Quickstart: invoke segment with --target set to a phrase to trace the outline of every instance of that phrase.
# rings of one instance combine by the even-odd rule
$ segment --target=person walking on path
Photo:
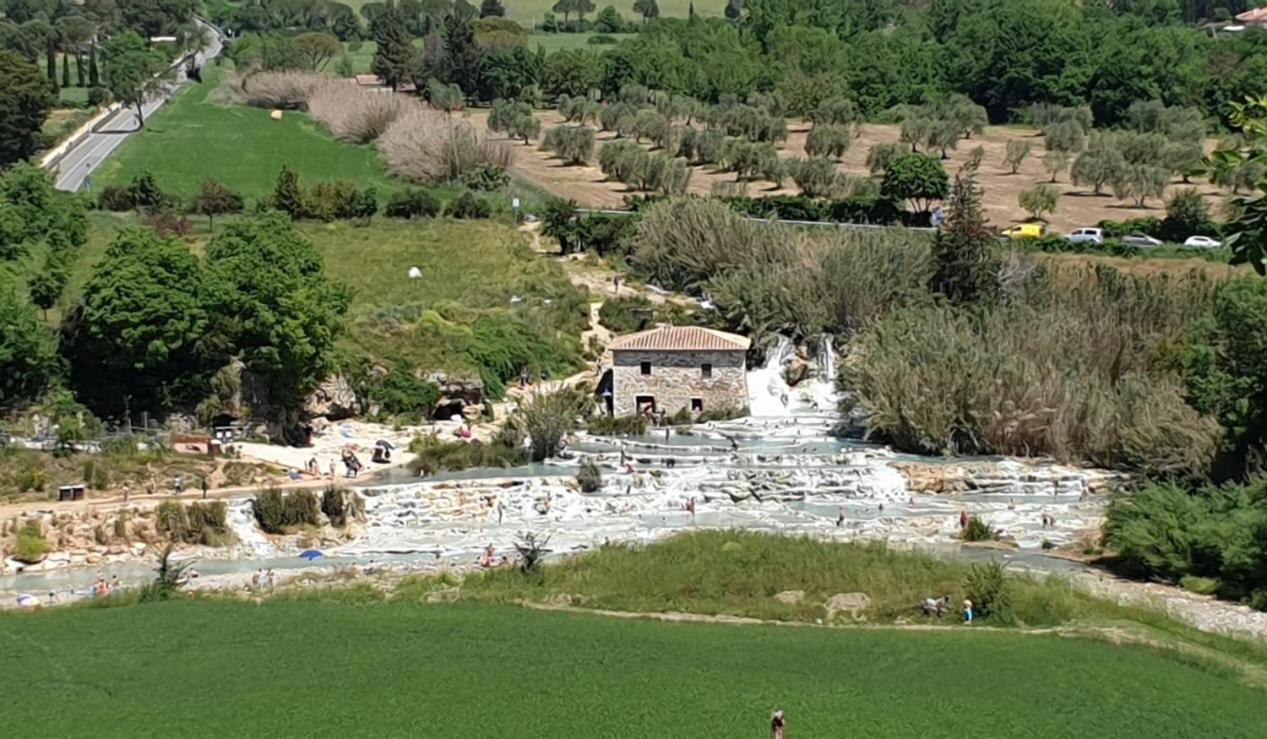
[[[200,477],[200,486],[202,494],[202,499],[206,500],[208,496],[209,486],[208,481],[206,475]]]

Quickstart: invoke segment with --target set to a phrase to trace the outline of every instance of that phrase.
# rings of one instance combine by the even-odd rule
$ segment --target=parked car
[[[1065,236],[1066,240],[1072,243],[1081,243],[1104,244],[1104,239],[1103,230],[1099,228],[1079,228],[1075,229]]]
[[[1033,223],[1022,223],[1006,229],[1001,232],[1002,236],[1009,239],[1034,238],[1041,238],[1046,235],[1047,230],[1045,224]]]
[[[1142,233],[1132,233],[1122,237],[1121,241],[1126,245],[1141,248],[1150,248],[1162,245],[1163,241]]]
[[[1223,243],[1211,237],[1199,235],[1194,235],[1186,239],[1184,243],[1184,247],[1195,248],[1220,248]]]

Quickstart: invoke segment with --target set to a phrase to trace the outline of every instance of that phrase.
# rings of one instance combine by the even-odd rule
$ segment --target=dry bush
[[[364,89],[344,81],[330,81],[312,88],[307,99],[308,109],[314,119],[326,126],[335,138],[354,143],[365,143],[379,138],[393,122],[409,111],[423,107],[416,100],[399,95]]]
[[[1205,277],[1132,278],[1104,269],[1087,269],[1079,285],[1054,289],[1040,278],[1024,298],[982,312],[931,304],[901,310],[879,320],[858,339],[844,373],[871,430],[909,451],[1041,455],[1109,467],[1140,468],[1163,474],[1193,474],[1206,468],[1219,445],[1221,431],[1213,418],[1201,415],[1187,403],[1170,355],[1188,323],[1210,308],[1214,285]]]
[[[491,165],[506,168],[513,164],[514,154],[511,147],[502,142],[490,142],[480,134],[466,121],[452,119],[439,112],[417,106],[410,109],[391,123],[383,135],[378,138],[377,144],[390,173],[417,182],[453,181],[466,172],[481,166]]]
[[[246,103],[255,107],[298,109],[304,107],[311,93],[318,87],[329,83],[329,78],[313,73],[290,71],[257,73],[241,79],[240,85]]]

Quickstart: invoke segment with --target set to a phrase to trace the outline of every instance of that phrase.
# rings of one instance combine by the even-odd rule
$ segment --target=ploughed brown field
[[[977,145],[986,149],[978,180],[984,192],[984,207],[991,222],[1001,229],[1028,219],[1017,201],[1019,192],[1050,180],[1041,162],[1045,154],[1044,139],[1033,129],[1016,126],[991,126],[968,140],[962,140],[943,165],[951,176]],[[574,199],[580,204],[593,207],[619,207],[626,195],[636,194],[622,183],[607,180],[596,164],[602,144],[615,138],[614,132],[598,132],[596,139],[596,149],[590,166],[564,166],[561,161],[539,148],[539,141],[528,145],[517,143],[514,170],[521,177],[561,197]],[[1104,219],[1121,220],[1146,216],[1164,217],[1164,200],[1150,199],[1146,208],[1135,208],[1130,200],[1119,200],[1106,190],[1102,196],[1093,195],[1090,189],[1072,185],[1067,169],[1056,178],[1062,196],[1055,212],[1047,217],[1049,229],[1060,234],[1080,226],[1092,226]],[[874,144],[897,142],[900,126],[867,123],[841,160],[841,170],[856,175],[865,175],[867,153]],[[735,182],[736,174],[695,166],[689,187],[692,193],[709,194],[715,182]],[[805,157],[804,146],[810,123],[796,120],[789,124],[789,139],[780,147],[780,156]],[[1009,140],[1029,140],[1033,147],[1018,173],[1013,176],[1003,163],[1004,149]],[[1187,186],[1176,177],[1169,189],[1194,186],[1207,197],[1213,213],[1218,214],[1229,191],[1195,179]],[[747,194],[754,196],[797,193],[796,185],[788,179],[780,189],[765,181],[748,182]],[[538,113],[544,130],[564,122],[556,110]],[[481,127],[487,123],[487,110],[470,111],[470,121]]]

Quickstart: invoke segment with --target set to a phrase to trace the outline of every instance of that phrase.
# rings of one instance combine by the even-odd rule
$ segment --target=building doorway
[[[653,415],[657,412],[655,396],[646,395],[637,395],[635,398],[635,404],[636,412],[640,415]]]

